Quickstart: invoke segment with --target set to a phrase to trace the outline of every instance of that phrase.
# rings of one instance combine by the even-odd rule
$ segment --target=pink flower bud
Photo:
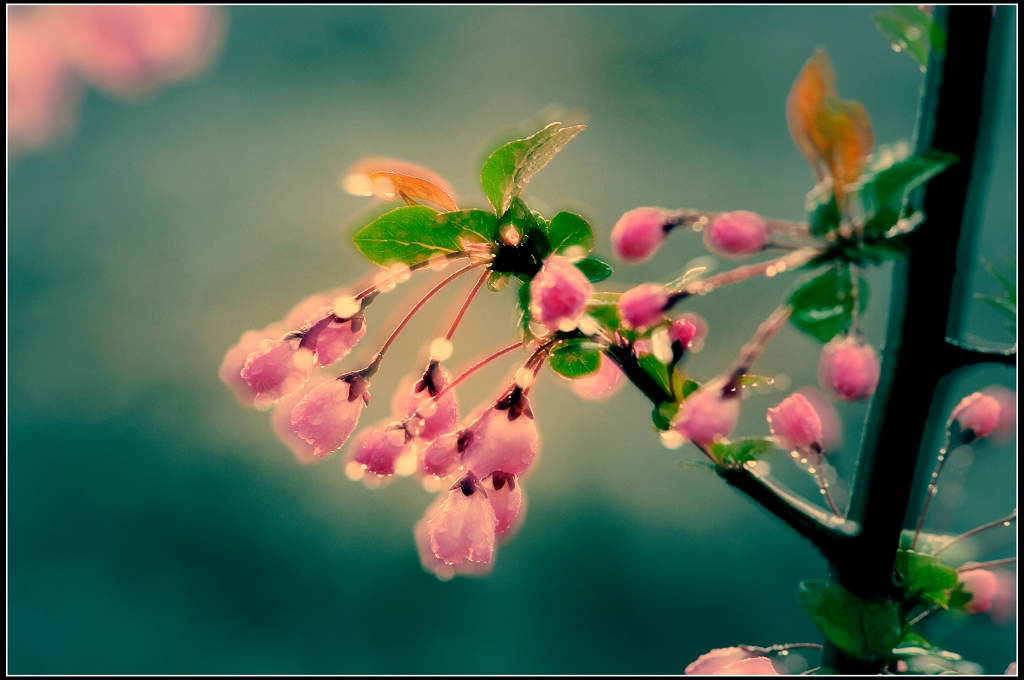
[[[801,394],[795,392],[775,407],[767,409],[767,420],[771,431],[782,448],[789,449],[813,448],[820,450],[822,439],[822,422],[818,414],[808,399]]]
[[[998,586],[998,580],[992,572],[982,569],[974,569],[959,573],[959,580],[963,590],[972,596],[963,607],[967,613],[975,614],[984,612],[991,608]]]
[[[260,342],[257,350],[248,355],[240,373],[255,393],[255,403],[257,407],[266,406],[296,391],[309,379],[314,362],[314,353],[308,349],[300,347],[298,338],[286,338],[275,340],[265,339]]]
[[[497,519],[495,534],[501,534],[511,528],[519,516],[523,498],[522,488],[514,475],[501,472],[496,472],[484,482],[484,487]]]
[[[357,436],[358,441],[351,447],[349,454],[349,460],[359,463],[366,472],[382,477],[388,477],[395,474],[395,460],[405,451],[408,438],[400,423],[393,423],[371,429],[364,434]]]
[[[745,676],[756,675],[781,675],[775,670],[774,666],[768,658],[759,656],[733,663],[713,673],[715,675],[741,675]]]
[[[673,344],[677,342],[685,349],[689,348],[691,343],[698,334],[698,328],[689,318],[683,317],[679,317],[673,321],[669,329],[669,338]]]
[[[429,442],[441,435],[451,432],[458,426],[458,409],[454,391],[448,390],[438,400],[433,398],[452,381],[449,374],[441,365],[432,364],[422,377],[413,385],[405,403],[404,416],[415,421],[407,424],[410,433],[421,440]]]
[[[714,649],[700,657],[686,667],[685,674],[692,675],[712,675],[732,664],[753,657],[753,653],[747,651],[740,647],[730,647]]]
[[[635,328],[640,328],[652,325],[663,317],[663,312],[668,303],[668,296],[663,287],[648,283],[640,285],[621,295],[618,302],[618,311],[623,321],[629,326]]]
[[[861,339],[849,336],[835,338],[823,348],[819,364],[819,381],[823,389],[846,401],[858,401],[867,399],[875,392],[880,376],[880,369],[878,357],[874,349]]]
[[[307,319],[300,330],[302,334],[301,346],[316,352],[316,365],[321,367],[329,365],[348,355],[366,332],[365,318],[360,312],[348,319],[340,320],[335,317],[331,305],[319,309]]]
[[[997,588],[992,601],[992,605],[989,614],[994,622],[998,625],[1005,625],[1015,618],[1017,609],[1016,586],[1016,576],[1008,571],[1000,569],[993,572],[997,580]]]
[[[990,385],[981,392],[995,399],[1000,405],[999,419],[998,423],[990,435],[993,439],[1004,440],[1012,438],[1016,433],[1016,392],[1001,385]]]
[[[429,443],[423,450],[421,454],[421,466],[425,474],[429,474],[442,478],[451,475],[458,467],[462,458],[468,439],[465,431],[460,430],[439,436]]]
[[[682,404],[672,427],[686,439],[705,445],[714,441],[718,438],[726,438],[730,436],[738,423],[741,399],[738,390],[729,390],[727,394],[723,394],[728,383],[723,379],[717,379],[706,384],[689,396]]]
[[[757,214],[746,211],[734,211],[716,216],[704,233],[704,241],[707,247],[718,254],[725,256],[745,256],[762,250],[768,241],[768,231],[766,222]]]
[[[531,297],[530,310],[533,320],[542,324],[550,330],[570,330],[577,325],[585,310],[586,302],[593,292],[593,286],[583,273],[567,258],[555,255],[548,258],[539,273],[535,276],[530,285],[530,293]]]
[[[980,392],[976,392],[961,400],[958,405],[954,408],[950,417],[950,422],[955,420],[962,431],[971,431],[976,440],[987,436],[996,428],[1000,417],[1000,404],[996,399]]]
[[[796,391],[805,397],[819,416],[822,426],[822,437],[820,443],[824,451],[833,451],[839,448],[843,440],[843,430],[842,421],[832,402],[817,388],[806,386]]]
[[[282,335],[285,331],[279,324],[273,324],[262,330],[251,330],[243,333],[238,342],[227,351],[218,372],[220,380],[231,389],[240,403],[246,406],[252,407],[257,393],[241,374],[242,369],[249,355],[257,351],[263,340],[271,340]]]
[[[450,490],[446,498],[427,522],[427,528],[433,553],[446,564],[459,564],[466,560],[474,562],[489,563],[493,554],[497,519],[491,504],[474,476],[470,473]]]
[[[518,475],[526,471],[536,456],[539,446],[539,435],[528,400],[516,390],[512,395],[501,400],[493,407],[487,410],[464,434],[466,440],[462,463],[479,478],[484,478],[497,471]]]
[[[457,564],[448,564],[436,556],[431,547],[431,541],[427,526],[428,521],[435,515],[440,505],[447,499],[443,493],[440,498],[429,508],[419,522],[414,526],[414,537],[421,564],[425,570],[435,575],[439,580],[447,581],[458,575],[476,576],[488,574],[493,566],[493,554],[491,562],[486,563],[473,562],[467,560]]]
[[[611,396],[621,388],[624,383],[624,375],[614,361],[602,355],[600,366],[597,372],[589,376],[579,379],[570,381],[572,389],[579,397],[589,400],[602,400]]]
[[[626,213],[618,220],[611,233],[611,242],[615,255],[625,261],[634,263],[646,260],[658,249],[664,240],[666,223],[670,221],[665,210],[651,207],[640,207]]]
[[[314,455],[321,457],[339,448],[345,443],[356,427],[363,407],[369,395],[366,391],[367,383],[360,377],[350,382],[338,379],[327,381],[315,388],[298,403],[291,413],[291,421],[293,429],[297,435],[314,446]]]

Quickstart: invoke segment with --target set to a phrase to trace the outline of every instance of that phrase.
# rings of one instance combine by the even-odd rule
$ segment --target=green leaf
[[[549,358],[549,364],[556,373],[571,379],[577,379],[591,375],[599,370],[602,359],[600,345],[581,339],[569,339],[561,342],[552,352]]]
[[[797,599],[802,609],[816,627],[835,645],[855,657],[863,660],[886,659],[891,656],[891,651],[901,638],[902,631],[897,604],[888,600],[873,600],[864,602],[840,586],[822,581],[807,580],[800,583],[797,593]]]
[[[681,398],[685,399],[700,388],[700,383],[690,379],[681,380]]]
[[[933,656],[949,661],[960,661],[962,656],[935,646],[918,634],[911,632],[906,632],[897,646],[892,650],[894,656],[900,657]]]
[[[899,18],[888,14],[877,13],[872,16],[877,28],[891,43],[896,51],[906,51],[923,68],[927,66],[928,54],[928,33],[922,33],[920,29],[909,25]]]
[[[617,305],[618,300],[621,294],[617,293],[601,292],[597,292],[588,303],[586,309],[587,314],[591,315],[604,328],[614,333],[621,327],[621,320],[619,316]]]
[[[956,587],[949,595],[949,607],[954,609],[963,610],[965,606],[972,598],[973,594],[966,591],[962,588],[962,584],[958,583]]]
[[[902,237],[898,236],[892,238],[866,242],[857,247],[851,260],[863,265],[868,262],[879,264],[886,260],[903,258],[910,253]]]
[[[949,607],[949,592],[958,584],[957,571],[940,563],[936,557],[906,550],[898,550],[894,568],[900,585],[909,599],[925,606],[937,604],[944,608]]]
[[[873,173],[866,173],[861,179],[862,184],[858,192],[864,207],[866,218],[864,229],[865,237],[874,238],[884,235],[898,220],[908,193],[919,187],[957,161],[955,154],[934,150],[930,150],[896,162],[886,168]]]
[[[507,287],[511,277],[506,273],[490,272],[486,281],[487,288],[492,292],[501,292]]]
[[[641,366],[658,384],[668,394],[672,394],[672,390],[670,385],[668,367],[657,359],[653,354],[643,354],[638,357],[638,361]]]
[[[820,184],[814,187],[807,195],[805,201],[805,210],[812,234],[821,237],[836,229],[840,224],[841,216],[833,193],[830,188]]]
[[[562,211],[553,216],[547,229],[549,241],[554,252],[560,254],[571,248],[582,248],[588,253],[593,249],[595,240],[593,230],[583,217],[572,212]]]
[[[794,308],[790,319],[794,326],[825,344],[836,336],[847,332],[851,328],[853,320],[853,291],[852,278],[849,267],[844,266],[834,266],[823,273],[801,284],[791,295],[789,301]],[[866,281],[861,277],[858,282],[859,312],[866,308],[869,293]]]
[[[531,296],[530,291],[530,281],[526,280],[520,287],[518,296],[519,320],[518,326],[521,338],[527,340],[533,337],[530,327],[531,316],[530,309]]]
[[[941,535],[922,532],[919,535],[915,548],[916,552],[927,554],[933,553],[938,550],[943,548],[953,540],[953,536],[945,535]],[[908,529],[901,532],[900,543],[899,550],[910,550],[915,536],[915,530]]]
[[[601,260],[594,258],[587,258],[575,263],[575,266],[582,271],[589,281],[594,283],[602,281],[608,278],[613,272],[611,266]]]
[[[652,421],[656,429],[661,431],[665,431],[671,428],[671,422],[679,410],[679,404],[670,401],[664,402],[654,408],[652,412]]]
[[[744,463],[756,460],[758,456],[762,455],[772,449],[775,444],[774,440],[769,438],[755,438],[742,438],[730,441],[720,441],[710,444],[708,449],[721,465],[732,468],[741,467]]]
[[[890,8],[892,14],[912,26],[918,27],[926,35],[931,46],[940,51],[946,51],[946,36],[943,27],[919,7],[914,5],[897,5]]]
[[[554,122],[528,138],[508,143],[493,152],[485,162],[481,172],[481,181],[485,195],[500,215],[507,210],[512,199],[520,195],[522,191],[535,174],[541,169],[570,141],[587,126],[580,125],[562,128],[560,123]]]
[[[473,209],[438,214],[437,219],[438,225],[457,230],[460,236],[467,241],[482,243],[493,243],[495,239],[495,230],[497,218],[495,214],[489,211]]]
[[[438,224],[436,210],[423,206],[404,206],[388,212],[364,227],[354,235],[353,241],[358,249],[371,261],[379,265],[388,266],[397,263],[413,265],[435,256],[461,252],[463,248],[459,238],[460,230],[450,224]]]
[[[774,378],[757,375],[747,374],[739,377],[737,382],[741,387],[757,388],[774,385]]]

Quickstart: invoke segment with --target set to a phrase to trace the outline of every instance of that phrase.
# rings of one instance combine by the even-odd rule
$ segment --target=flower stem
[[[927,489],[922,509],[917,524],[913,540],[911,544],[911,551],[915,548],[929,510],[931,501],[936,493],[938,480],[944,468],[945,463],[948,458],[948,451],[950,447],[952,434],[948,429],[946,433],[944,446],[940,449],[936,466],[932,473]]]
[[[954,544],[969,537],[983,532],[991,528],[1003,525],[1008,526],[1017,519],[1017,510],[1015,509],[1011,514],[1003,518],[993,521],[970,530],[957,536],[937,550],[931,556],[936,556]]]
[[[376,282],[359,292],[354,298],[357,301],[361,301],[365,298],[372,298],[375,294],[379,293],[382,288],[391,282],[409,273],[438,266],[453,260],[462,258],[473,257],[479,254],[471,251],[459,251],[457,252],[436,256],[424,261],[410,266],[402,271],[393,273],[389,276],[381,280]]]
[[[677,290],[670,292],[668,302],[665,309],[669,309],[682,299],[695,295],[704,295],[719,287],[758,276],[765,276],[772,277],[779,273],[802,266],[821,254],[822,250],[817,248],[801,248],[782,257],[769,260],[759,263],[739,267],[710,277],[706,279],[690,283]]]
[[[478,280],[466,298],[454,319],[448,331],[445,336],[445,340],[451,340],[457,328],[468,309],[471,303],[486,280],[490,272],[485,271]]]
[[[958,573],[980,569],[990,568],[1014,563],[1017,561],[1017,557],[1011,557],[1007,558],[999,559],[983,562],[970,562],[961,566],[956,569]]]
[[[500,349],[477,362],[464,371],[436,394],[433,398],[435,401],[458,384],[472,375],[478,370],[492,361],[515,349],[521,347],[524,343],[520,341]]]
[[[786,323],[792,312],[792,305],[785,304],[779,307],[759,326],[752,339],[741,348],[740,352],[731,369],[733,375],[745,374],[752,368],[754,363],[769,342]]]

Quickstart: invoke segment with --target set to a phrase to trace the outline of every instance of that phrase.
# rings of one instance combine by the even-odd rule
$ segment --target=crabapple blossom
[[[711,443],[717,438],[730,436],[737,424],[739,417],[741,400],[738,388],[730,381],[723,379],[716,379],[699,388],[683,402],[673,424],[674,429],[686,439],[701,444]]]
[[[332,305],[319,309],[305,321],[299,331],[302,335],[301,346],[313,350],[316,354],[315,365],[321,367],[327,366],[348,355],[366,332],[365,319],[360,312],[347,319],[339,319],[334,313]]]
[[[994,439],[1003,440],[1011,438],[1016,432],[1016,392],[1001,385],[991,385],[982,390],[982,393],[995,399],[1000,404],[999,422],[990,434]]]
[[[315,446],[299,436],[294,430],[291,423],[291,415],[294,408],[302,398],[319,385],[328,380],[333,380],[332,376],[321,374],[315,374],[301,389],[277,402],[274,406],[271,416],[271,426],[276,437],[290,449],[300,463],[306,464],[319,460],[314,454]]]
[[[316,356],[312,350],[300,346],[300,338],[287,336],[276,340],[264,339],[259,344],[257,350],[248,355],[240,373],[255,393],[255,403],[257,407],[266,406],[296,391],[309,379]]]
[[[550,330],[570,330],[578,324],[585,310],[587,300],[593,292],[593,286],[581,270],[565,257],[556,255],[548,258],[539,272],[532,281],[530,288],[530,310],[532,318]]]
[[[314,455],[321,457],[341,447],[349,438],[356,426],[363,407],[369,398],[368,381],[358,376],[349,375],[322,383],[300,400],[293,410],[291,416],[292,427],[296,434],[314,446]]]
[[[449,564],[435,555],[431,547],[431,540],[427,526],[428,521],[432,518],[441,504],[447,499],[443,494],[426,512],[419,522],[415,525],[413,534],[422,568],[435,575],[439,580],[446,581],[450,580],[457,575],[464,576],[480,576],[488,573],[493,569],[494,559],[487,563],[475,562],[466,560],[458,564]]]
[[[429,443],[421,452],[420,463],[424,473],[441,478],[451,475],[459,465],[471,434],[467,435],[466,429],[441,435]]]
[[[661,319],[665,308],[669,301],[668,295],[662,286],[646,283],[638,286],[622,294],[618,301],[618,310],[621,317],[630,327],[639,328],[650,326]]]
[[[820,451],[822,438],[822,423],[818,414],[806,397],[797,392],[784,399],[777,407],[767,409],[767,420],[771,431],[781,447],[788,449],[812,448]]]
[[[410,435],[428,442],[455,429],[458,422],[458,408],[454,391],[448,389],[438,399],[434,398],[451,383],[451,376],[441,365],[432,362],[419,380],[414,383],[405,402],[403,415],[407,419],[406,427]]]
[[[579,397],[589,400],[600,400],[610,397],[622,387],[625,377],[620,368],[611,360],[602,355],[598,371],[586,377],[570,381],[573,390]]]
[[[831,401],[816,387],[804,386],[795,392],[804,396],[818,415],[822,425],[821,445],[823,450],[830,451],[836,450],[843,442],[843,426],[839,415]]]
[[[247,358],[253,353],[258,351],[261,344],[264,340],[271,340],[282,335],[286,331],[281,324],[272,324],[261,330],[250,330],[243,333],[238,342],[227,351],[218,372],[218,376],[223,383],[231,388],[237,400],[243,405],[253,407],[257,394],[246,378],[242,376],[241,372]]]
[[[673,220],[664,209],[652,207],[640,207],[625,213],[614,226],[611,233],[611,240],[613,251],[617,257],[627,262],[636,263],[646,260],[659,248],[665,238],[666,226],[672,224]]]
[[[967,612],[973,614],[985,612],[990,609],[998,587],[998,580],[992,572],[984,569],[974,569],[959,573],[959,580],[963,590],[972,596],[964,605],[963,609]]]
[[[951,422],[955,420],[963,432],[970,431],[972,438],[979,439],[987,436],[997,427],[1000,417],[1000,404],[994,397],[986,395],[980,392],[975,392],[961,400],[953,410],[950,418]]]
[[[404,451],[409,438],[407,433],[400,423],[391,423],[371,429],[365,434],[361,433],[350,448],[349,459],[361,465],[366,472],[381,477],[389,477],[395,473],[395,461]]]
[[[467,561],[489,563],[493,554],[496,528],[499,523],[494,510],[477,478],[471,473],[454,485],[427,523],[427,528],[433,553],[447,564],[457,564]]]
[[[527,398],[520,388],[514,387],[511,392],[482,414],[464,433],[465,439],[462,463],[479,478],[484,478],[497,471],[515,475],[524,473],[536,457],[539,446],[539,436],[531,407]]]
[[[819,363],[818,375],[821,387],[844,401],[860,401],[868,398],[875,392],[880,376],[880,367],[877,354],[872,346],[860,338],[852,336],[842,336],[834,339],[823,348]]]
[[[735,211],[717,215],[712,220],[709,226],[704,232],[704,241],[707,247],[716,253],[728,257],[746,256],[759,251],[764,248],[768,241],[768,229],[765,220],[757,214],[746,211]]]
[[[502,534],[514,525],[519,515],[523,500],[523,491],[515,476],[499,471],[494,473],[483,482],[487,495],[497,519],[495,534]]]

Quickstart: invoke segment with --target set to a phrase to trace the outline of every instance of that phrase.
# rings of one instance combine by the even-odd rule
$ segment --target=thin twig
[[[1009,524],[1017,519],[1017,511],[1015,508],[1012,513],[1005,517],[980,526],[963,533],[957,536],[932,553],[932,556],[936,556],[954,544],[962,540],[987,530],[993,528],[1003,525],[1009,526]]]
[[[962,572],[996,567],[1014,563],[1017,561],[1017,557],[1011,557],[983,562],[969,562],[955,569],[958,573]]]

